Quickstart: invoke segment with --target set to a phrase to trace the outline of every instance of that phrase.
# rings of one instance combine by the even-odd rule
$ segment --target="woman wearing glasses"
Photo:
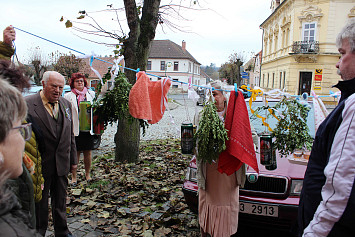
[[[27,106],[20,92],[3,79],[0,77],[0,163],[0,224],[1,236],[39,236],[36,231],[30,228],[29,220],[27,215],[21,211],[21,207],[15,195],[4,183],[10,178],[16,178],[21,175],[23,171],[22,160],[25,144],[25,140],[31,138],[31,124],[21,124],[27,114]]]
[[[88,127],[84,128],[85,121],[81,121],[79,127],[79,122],[80,104],[83,102],[88,102],[87,104],[90,106],[95,96],[94,92],[88,90],[87,83],[85,76],[79,73],[73,73],[70,82],[71,92],[67,93],[64,97],[72,104],[72,119],[76,145],[77,150],[77,154],[78,162],[82,152],[84,156],[84,160],[85,176],[86,180],[91,180],[90,174],[91,162],[92,158],[91,155],[91,151],[93,147],[94,139],[93,134],[94,136],[92,125],[89,123],[87,123]],[[77,170],[72,170],[72,184],[74,187],[77,183]]]

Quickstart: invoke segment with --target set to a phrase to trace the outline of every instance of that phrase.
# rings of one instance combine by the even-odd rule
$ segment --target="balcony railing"
[[[292,46],[292,54],[315,54],[319,53],[319,42],[317,41],[309,41],[311,42],[305,41],[295,41]]]

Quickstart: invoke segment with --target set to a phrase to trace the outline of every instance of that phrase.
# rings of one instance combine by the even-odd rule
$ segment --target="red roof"
[[[113,61],[116,58],[112,57],[97,57],[100,59],[105,61],[99,61],[101,60],[95,59],[93,60],[92,67],[99,72],[101,76],[105,75],[107,72],[109,67],[112,67]],[[98,78],[94,72],[90,67],[90,58],[85,58],[87,59],[83,59],[84,63],[84,65],[82,69],[80,69],[80,73],[82,73],[89,76],[86,77],[89,79],[94,79]]]

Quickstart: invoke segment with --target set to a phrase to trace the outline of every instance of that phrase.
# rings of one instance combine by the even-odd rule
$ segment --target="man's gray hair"
[[[43,81],[46,86],[47,81],[48,83],[49,77],[53,74],[57,74],[57,75],[59,74],[63,79],[65,85],[65,80],[64,76],[63,76],[59,73],[55,71],[48,71],[44,72],[42,79],[42,83]]]
[[[5,139],[12,128],[13,127],[13,123],[19,120],[24,120],[27,115],[27,105],[22,95],[17,88],[11,86],[1,75],[0,77],[0,134],[0,143],[2,143]]]
[[[336,44],[337,48],[341,48],[342,46],[342,41],[345,39],[347,39],[349,43],[351,51],[354,52],[355,52],[355,18],[351,18],[343,28],[338,35],[336,40]]]

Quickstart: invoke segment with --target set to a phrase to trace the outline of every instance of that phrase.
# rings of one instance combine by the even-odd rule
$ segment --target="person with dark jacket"
[[[35,230],[31,228],[28,216],[26,212],[24,212],[17,198],[8,185],[5,184],[9,178],[15,178],[21,175],[23,171],[22,160],[25,144],[25,140],[31,139],[31,124],[21,124],[27,114],[27,106],[21,94],[16,88],[12,86],[0,75],[0,161],[0,236],[19,236],[24,237],[39,236]]]
[[[68,180],[67,176],[70,171],[77,168],[77,159],[75,142],[73,130],[71,103],[61,96],[65,83],[65,79],[60,73],[53,71],[46,71],[43,75],[42,83],[43,90],[33,95],[25,97],[28,108],[28,114],[31,118],[32,123],[36,125],[42,133],[44,150],[41,155],[42,161],[42,173],[44,180],[44,188],[42,192],[42,199],[36,205],[36,228],[44,237],[48,227],[49,215],[49,210],[48,206],[50,197],[55,236],[60,237],[69,237],[73,236],[68,228],[67,221],[66,204]]]
[[[320,126],[316,134],[304,179],[300,200],[298,217],[299,231],[298,235],[307,237],[330,236],[337,236],[346,237],[355,235],[355,187],[354,183],[355,179],[355,129],[355,19],[351,19],[338,35],[336,43],[341,56],[336,66],[339,74],[343,80],[334,86],[341,91],[341,98],[338,105],[328,116]]]

